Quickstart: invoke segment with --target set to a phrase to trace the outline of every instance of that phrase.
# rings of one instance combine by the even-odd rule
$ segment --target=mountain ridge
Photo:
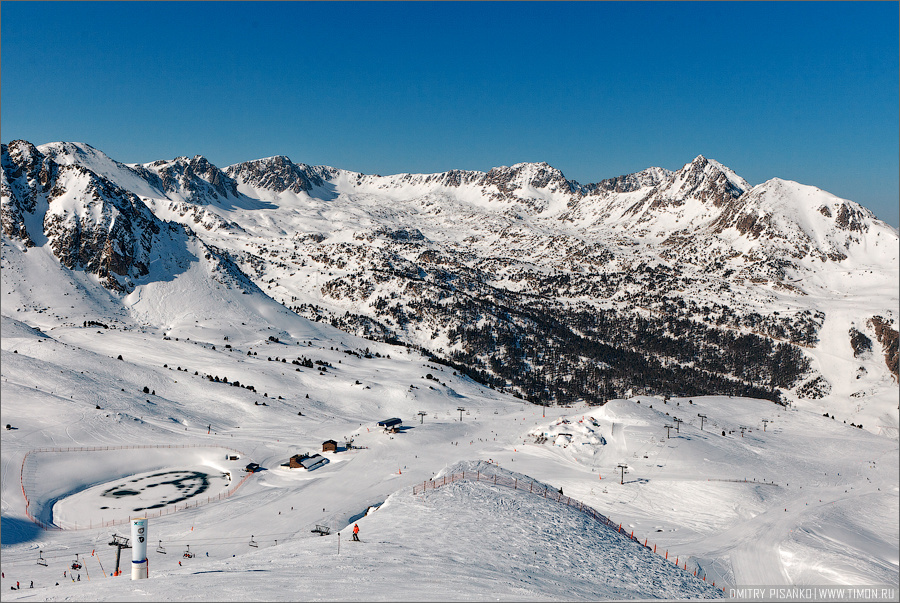
[[[878,315],[889,330],[896,327],[895,297],[877,294],[847,310],[841,300],[896,283],[897,231],[857,204],[809,186],[774,178],[754,187],[721,163],[700,155],[675,171],[653,168],[584,186],[544,162],[500,166],[485,172],[454,170],[433,174],[367,175],[325,166],[298,164],[281,154],[219,168],[200,155],[131,165],[120,164],[88,145],[15,141],[3,147],[3,233],[27,247],[47,238],[46,220],[35,202],[44,199],[50,216],[69,214],[68,238],[59,238],[60,222],[52,222],[55,255],[72,268],[111,265],[122,294],[142,278],[147,251],[127,226],[145,205],[162,223],[178,222],[209,249],[191,253],[217,258],[225,273],[243,273],[263,295],[314,321],[324,321],[357,335],[412,345],[453,363],[478,379],[535,401],[561,403],[573,397],[601,400],[629,389],[657,391],[667,383],[682,392],[740,393],[762,397],[827,401],[862,391],[894,392],[898,370],[890,364],[859,366],[852,354],[841,351],[841,371],[830,371],[822,359],[839,340],[822,341],[822,333],[848,333],[852,323],[880,342],[870,321]],[[73,217],[89,215],[89,204],[65,209],[51,191],[59,178],[77,168],[83,171],[82,198],[107,189],[94,209],[117,217],[96,223],[123,229],[87,245]],[[817,387],[829,372],[841,387]],[[738,359],[752,336],[750,364]],[[877,420],[898,421],[882,408]]]

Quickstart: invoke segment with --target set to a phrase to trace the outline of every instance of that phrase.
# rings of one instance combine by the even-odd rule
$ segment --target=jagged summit
[[[172,199],[183,200],[198,204],[209,204],[239,197],[235,181],[200,154],[191,158],[181,156],[171,160],[161,160],[141,165],[144,170],[157,178],[166,196]]]
[[[314,167],[303,164],[295,164],[288,157],[280,155],[231,165],[225,168],[225,173],[239,183],[249,187],[273,192],[277,194],[287,191],[297,194],[310,191],[315,187],[324,185],[326,177],[333,177],[339,171],[322,166]]]

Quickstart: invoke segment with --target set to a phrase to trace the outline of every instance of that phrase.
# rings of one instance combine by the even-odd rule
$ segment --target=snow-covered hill
[[[280,331],[258,324],[186,321],[166,329],[130,322],[122,315],[93,314],[94,323],[62,324],[48,307],[32,326],[9,316],[6,303],[2,320],[2,423],[12,427],[3,434],[0,479],[4,600],[231,600],[264,599],[469,600],[476,599],[581,600],[715,597],[735,586],[755,584],[897,584],[898,442],[808,411],[775,407],[769,401],[726,397],[614,400],[601,407],[580,406],[548,412],[483,386],[406,348],[366,341],[295,316]],[[129,536],[125,526],[91,527],[94,522],[121,521],[136,513],[150,513],[150,580],[132,583],[127,573],[128,550],[122,552],[126,575],[111,578],[115,549],[108,544],[113,533]],[[471,479],[414,494],[414,486],[464,471],[515,477],[524,487],[514,490]],[[621,523],[623,535],[536,492],[545,484]],[[282,466],[294,454],[319,451],[327,438],[339,442],[339,451],[321,453],[331,462],[311,472]],[[263,467],[222,500],[224,471],[237,481],[250,460]],[[68,295],[69,312],[80,319],[99,306]],[[43,531],[26,516],[25,495],[30,512],[48,523],[81,528]],[[394,415],[404,421],[399,433],[386,434],[375,423]],[[161,481],[178,477],[180,503],[162,498],[175,492]],[[221,303],[212,298],[198,300],[195,311],[206,313]],[[348,542],[353,523],[360,525],[362,543]],[[311,531],[322,525],[332,531],[323,538]],[[677,431],[664,426],[674,418],[683,419]],[[144,449],[107,451],[106,446]],[[76,555],[84,567],[72,572]],[[618,466],[627,465],[621,485]]]

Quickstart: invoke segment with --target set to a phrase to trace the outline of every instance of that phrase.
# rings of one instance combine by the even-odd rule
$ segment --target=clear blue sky
[[[899,155],[898,2],[762,2],[342,3],[2,2],[2,141],[24,138],[36,144],[60,140],[87,142],[122,162],[144,162],[200,153],[219,166],[282,153],[296,162],[329,165],[367,173],[436,172],[454,168],[483,170],[524,161],[546,161],[584,184],[654,166],[677,169],[700,153],[724,163],[754,185],[775,176],[814,185],[862,204],[896,227],[899,223]]]

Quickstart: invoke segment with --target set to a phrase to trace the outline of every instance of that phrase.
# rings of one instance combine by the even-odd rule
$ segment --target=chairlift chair
[[[83,567],[82,566],[78,559],[78,553],[75,554],[75,559],[71,565],[71,569],[76,570],[80,569]]]
[[[249,542],[249,546],[252,547],[258,548],[258,544],[254,539],[253,535],[251,535],[251,538]]]
[[[48,566],[47,562],[42,556],[42,551],[43,550],[39,551],[39,557],[36,564],[41,565],[46,567]]]
[[[183,555],[184,558],[193,558],[194,554],[190,552],[189,545],[186,545],[186,550],[184,554]]]
[[[156,551],[158,553],[166,554],[166,552],[161,542],[161,540],[159,540],[159,543],[157,548]]]

